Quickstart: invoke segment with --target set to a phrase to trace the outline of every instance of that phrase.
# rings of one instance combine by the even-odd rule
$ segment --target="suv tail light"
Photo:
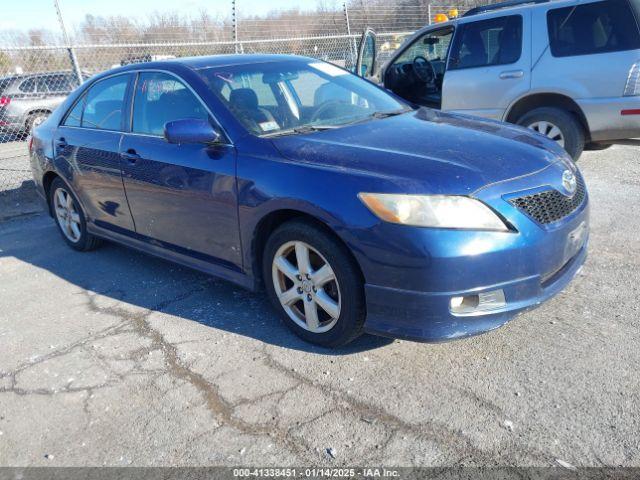
[[[12,98],[4,96],[0,96],[0,106],[5,106],[9,104]]]
[[[640,95],[640,60],[632,65],[627,80],[624,92],[624,96],[636,96]]]

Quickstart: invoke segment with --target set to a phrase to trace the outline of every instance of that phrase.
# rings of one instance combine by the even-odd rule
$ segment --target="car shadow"
[[[330,349],[314,346],[298,338],[283,324],[263,292],[254,293],[210,276],[107,241],[96,251],[80,253],[69,248],[63,241],[52,220],[44,213],[34,217],[12,220],[10,225],[0,223],[0,257],[12,257],[46,271],[86,291],[149,310],[160,312],[196,322],[209,327],[244,336],[284,348],[311,352],[322,355],[342,356],[378,348],[390,344],[394,340],[365,334],[345,347]]]

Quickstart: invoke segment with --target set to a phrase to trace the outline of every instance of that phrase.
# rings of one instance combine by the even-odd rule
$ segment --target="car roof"
[[[507,13],[512,13],[551,7],[555,8],[559,8],[581,4],[590,3],[602,0],[557,0],[537,1],[537,2],[532,1],[527,3],[526,1],[510,5],[506,1],[504,6],[500,7],[500,2],[489,6],[495,8],[467,16],[463,15],[452,22],[466,23],[466,21],[473,21],[496,16],[501,16]]]
[[[35,77],[55,75],[63,75],[74,74],[74,72],[70,70],[62,71],[38,72],[34,72],[17,74],[9,75],[2,77],[0,77],[0,81],[13,80],[18,80],[30,78]]]
[[[194,70],[198,70],[208,68],[255,64],[262,63],[282,61],[295,61],[306,62],[319,60],[308,57],[293,55],[269,54],[223,54],[217,55],[190,57],[181,57],[173,59],[146,62],[132,63],[103,72],[97,75],[96,78],[123,72],[134,70],[150,70],[159,69],[172,71],[176,67],[183,66]]]

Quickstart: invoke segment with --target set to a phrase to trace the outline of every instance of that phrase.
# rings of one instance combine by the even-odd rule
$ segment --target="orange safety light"
[[[434,16],[434,23],[440,23],[448,21],[449,19],[446,14],[440,13],[439,13]]]
[[[448,14],[449,18],[456,18],[459,16],[459,12],[458,9],[454,8],[448,11]]]

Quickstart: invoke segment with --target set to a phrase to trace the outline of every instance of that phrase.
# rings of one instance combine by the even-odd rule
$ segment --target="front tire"
[[[266,244],[263,257],[263,276],[269,298],[287,326],[303,340],[325,347],[337,347],[347,344],[362,334],[365,315],[364,288],[358,268],[346,247],[324,229],[310,222],[295,220],[279,226],[269,238]]]
[[[65,242],[72,248],[79,251],[87,251],[95,249],[100,243],[100,239],[89,233],[86,227],[86,218],[77,198],[69,186],[61,178],[55,178],[50,187],[50,207],[57,226]]]
[[[541,107],[533,110],[525,114],[517,120],[517,124],[533,130],[555,141],[566,150],[573,159],[577,160],[583,152],[585,145],[585,133],[583,128],[573,114],[563,109],[552,107]]]

